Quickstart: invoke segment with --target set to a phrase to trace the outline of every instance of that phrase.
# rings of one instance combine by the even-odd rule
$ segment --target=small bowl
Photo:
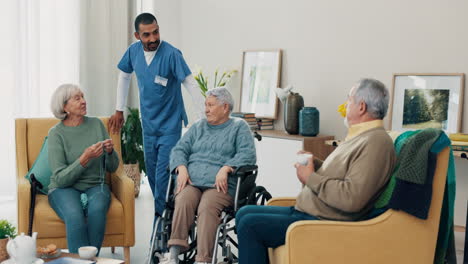
[[[80,258],[90,260],[95,258],[97,254],[98,250],[96,247],[92,246],[85,246],[79,248],[78,251]]]

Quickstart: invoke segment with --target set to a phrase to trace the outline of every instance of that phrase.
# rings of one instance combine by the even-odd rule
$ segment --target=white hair
[[[52,96],[51,101],[51,110],[54,116],[59,119],[63,120],[67,117],[67,113],[64,111],[64,107],[69,99],[74,95],[79,92],[81,92],[81,90],[79,86],[75,84],[62,84],[55,90]]]
[[[357,89],[354,93],[355,102],[364,101],[367,107],[367,112],[373,117],[377,119],[383,119],[386,115],[388,109],[389,101],[389,93],[387,89],[383,83],[377,80],[373,79],[361,79],[358,83]]]
[[[229,108],[229,111],[232,112],[234,105],[234,100],[231,94],[227,88],[223,87],[218,87],[211,89],[206,92],[206,97],[211,96],[215,97],[220,104],[228,104]]]

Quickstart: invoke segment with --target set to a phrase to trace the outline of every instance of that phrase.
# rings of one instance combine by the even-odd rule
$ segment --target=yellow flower
[[[337,110],[341,115],[342,117],[346,117],[346,107],[347,103],[344,103],[338,106],[338,110]]]

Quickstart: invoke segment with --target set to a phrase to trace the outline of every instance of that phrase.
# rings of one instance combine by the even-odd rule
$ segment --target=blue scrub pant
[[[168,169],[170,158],[170,154],[172,149],[181,137],[181,133],[176,133],[176,134],[157,136],[144,135],[144,148],[146,172],[153,195],[154,199],[154,206],[156,214],[162,215],[165,207],[165,200],[169,176]]]
[[[302,220],[319,220],[316,217],[299,211],[292,207],[268,206],[247,205],[241,208],[236,215],[236,225],[239,247],[239,263],[246,264],[268,264],[268,248],[275,248],[285,243],[285,239],[287,228],[294,222]]]

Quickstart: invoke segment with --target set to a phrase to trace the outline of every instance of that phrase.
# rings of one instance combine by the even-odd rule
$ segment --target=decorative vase
[[[303,107],[301,111],[300,109],[299,116],[299,133],[304,136],[315,136],[320,133],[319,132],[319,119],[320,121],[319,115],[320,117],[319,112],[317,108],[315,107]]]
[[[298,134],[299,132],[299,114],[300,108],[301,110],[304,105],[304,101],[302,96],[297,93],[295,93],[291,92],[287,98],[284,107],[284,124],[286,132],[290,134]]]
[[[123,165],[126,175],[133,180],[134,184],[134,189],[135,197],[137,197],[139,196],[141,180],[141,174],[139,168],[139,164],[138,162],[135,164],[125,164]]]
[[[6,247],[7,244],[9,239],[7,238],[3,239],[0,239],[0,262],[7,260],[9,257]]]

